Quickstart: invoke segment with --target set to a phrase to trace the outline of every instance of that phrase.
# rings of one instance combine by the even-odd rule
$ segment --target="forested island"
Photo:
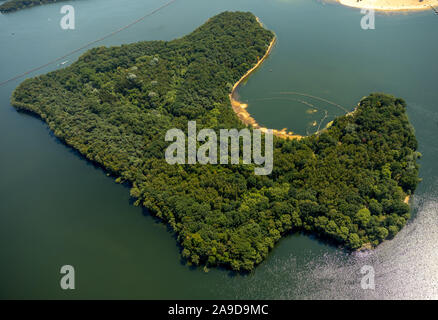
[[[9,0],[0,5],[0,12],[4,13],[8,13],[35,6],[40,5],[58,2],[64,1],[68,1],[66,0]]]
[[[169,128],[187,130],[187,120],[196,120],[198,129],[244,128],[230,106],[229,95],[235,83],[263,57],[274,37],[272,32],[263,28],[251,13],[225,12],[212,18],[189,35],[172,41],[148,41],[108,48],[100,47],[89,50],[70,66],[23,82],[13,93],[11,101],[16,108],[39,115],[58,138],[117,177],[116,181],[130,183],[135,204],[143,206],[152,214],[168,224],[177,236],[183,258],[189,265],[222,266],[239,271],[250,271],[267,257],[269,252],[282,237],[292,232],[305,232],[352,250],[364,247],[374,247],[386,239],[394,237],[410,217],[409,206],[404,201],[405,197],[413,193],[418,183],[417,142],[406,113],[406,102],[389,95],[376,93],[363,98],[353,113],[337,118],[330,127],[315,135],[296,140],[274,137],[274,166],[272,174],[267,176],[254,175],[254,165],[170,165],[163,159],[168,144],[163,137]]]

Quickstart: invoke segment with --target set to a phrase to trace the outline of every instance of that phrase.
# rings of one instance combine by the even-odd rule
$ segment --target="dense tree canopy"
[[[168,223],[178,236],[183,258],[191,264],[212,266],[221,265],[248,272],[263,260],[281,237],[290,232],[310,232],[354,250],[365,245],[374,246],[396,234],[409,218],[409,206],[402,200],[414,191],[418,182],[417,141],[406,114],[406,105],[403,100],[384,94],[373,94],[361,100],[354,113],[337,118],[329,128],[321,133],[299,140],[274,139],[274,169],[270,176],[256,176],[252,165],[168,165],[164,158],[164,150],[170,144],[163,139],[167,130],[176,127],[186,130],[188,120],[196,120],[199,128],[243,128],[230,106],[228,95],[234,83],[263,56],[274,34],[260,26],[251,13],[227,12],[216,16],[187,36],[169,42],[159,41],[142,42],[110,48],[101,47],[90,50],[69,67],[24,81],[13,93],[12,103],[15,107],[36,113],[43,118],[57,137],[76,149],[89,159],[98,163],[117,176],[117,182],[128,182],[132,185],[131,194],[137,205],[143,205],[154,215]]]

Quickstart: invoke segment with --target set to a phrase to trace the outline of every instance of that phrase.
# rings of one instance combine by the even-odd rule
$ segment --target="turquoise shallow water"
[[[438,44],[435,40],[438,18],[430,12],[376,16],[376,29],[365,31],[360,28],[360,10],[308,0],[242,0],[224,1],[178,0],[177,2],[129,29],[104,41],[102,45],[115,45],[143,40],[169,40],[188,33],[214,15],[225,10],[253,11],[278,37],[278,42],[270,57],[238,91],[241,100],[249,103],[249,111],[261,125],[279,129],[286,127],[300,134],[315,132],[314,121],[322,125],[352,108],[362,96],[374,91],[382,91],[405,98],[408,103],[408,114],[415,128],[422,154],[421,183],[413,201],[414,218],[398,236],[368,255],[351,255],[306,236],[292,235],[282,240],[267,260],[249,276],[233,275],[223,270],[212,270],[208,273],[182,265],[174,236],[161,224],[131,203],[128,187],[114,183],[113,179],[58,141],[43,122],[31,116],[15,112],[8,100],[19,80],[0,87],[0,258],[0,298],[286,298],[438,298],[438,252],[437,193],[438,119],[437,106]],[[74,5],[76,12],[76,30],[64,31],[59,26],[61,4],[48,5],[0,16],[0,81],[45,63],[123,26],[161,5],[164,1],[120,0],[78,0],[64,3]],[[69,293],[59,288],[59,268],[67,263],[76,268],[77,289]],[[360,267],[371,264],[376,270],[376,290],[361,290]],[[62,66],[53,65],[38,72],[44,73]],[[310,108],[318,109],[316,113],[308,114]],[[67,64],[75,60],[77,55],[69,58]]]

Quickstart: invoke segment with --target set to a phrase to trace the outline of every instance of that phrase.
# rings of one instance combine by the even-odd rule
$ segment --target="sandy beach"
[[[262,127],[257,123],[255,119],[251,116],[247,110],[248,105],[239,101],[235,97],[235,91],[240,84],[252,74],[263,62],[269,55],[276,41],[276,37],[274,37],[269,46],[264,56],[258,61],[256,65],[246,72],[246,74],[240,78],[238,82],[235,83],[229,96],[233,110],[244,124],[252,126],[255,129],[259,129],[263,132],[267,132],[268,128]],[[301,139],[303,136],[295,134],[290,131],[288,132],[286,128],[281,129],[283,130],[272,129],[275,136],[286,139]],[[257,21],[262,25],[259,19],[257,17]]]
[[[369,9],[373,9],[381,11],[413,11],[428,10],[432,10],[431,6],[438,10],[438,0],[421,0],[423,1],[415,0],[359,0],[338,0],[342,5],[359,8]]]

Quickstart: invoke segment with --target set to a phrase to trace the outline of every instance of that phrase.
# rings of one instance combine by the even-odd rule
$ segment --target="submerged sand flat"
[[[399,11],[428,10],[432,10],[432,6],[436,8],[434,9],[438,9],[438,0],[421,0],[423,1],[415,0],[359,0],[338,0],[342,5],[359,8],[369,9],[373,9],[381,11]]]

